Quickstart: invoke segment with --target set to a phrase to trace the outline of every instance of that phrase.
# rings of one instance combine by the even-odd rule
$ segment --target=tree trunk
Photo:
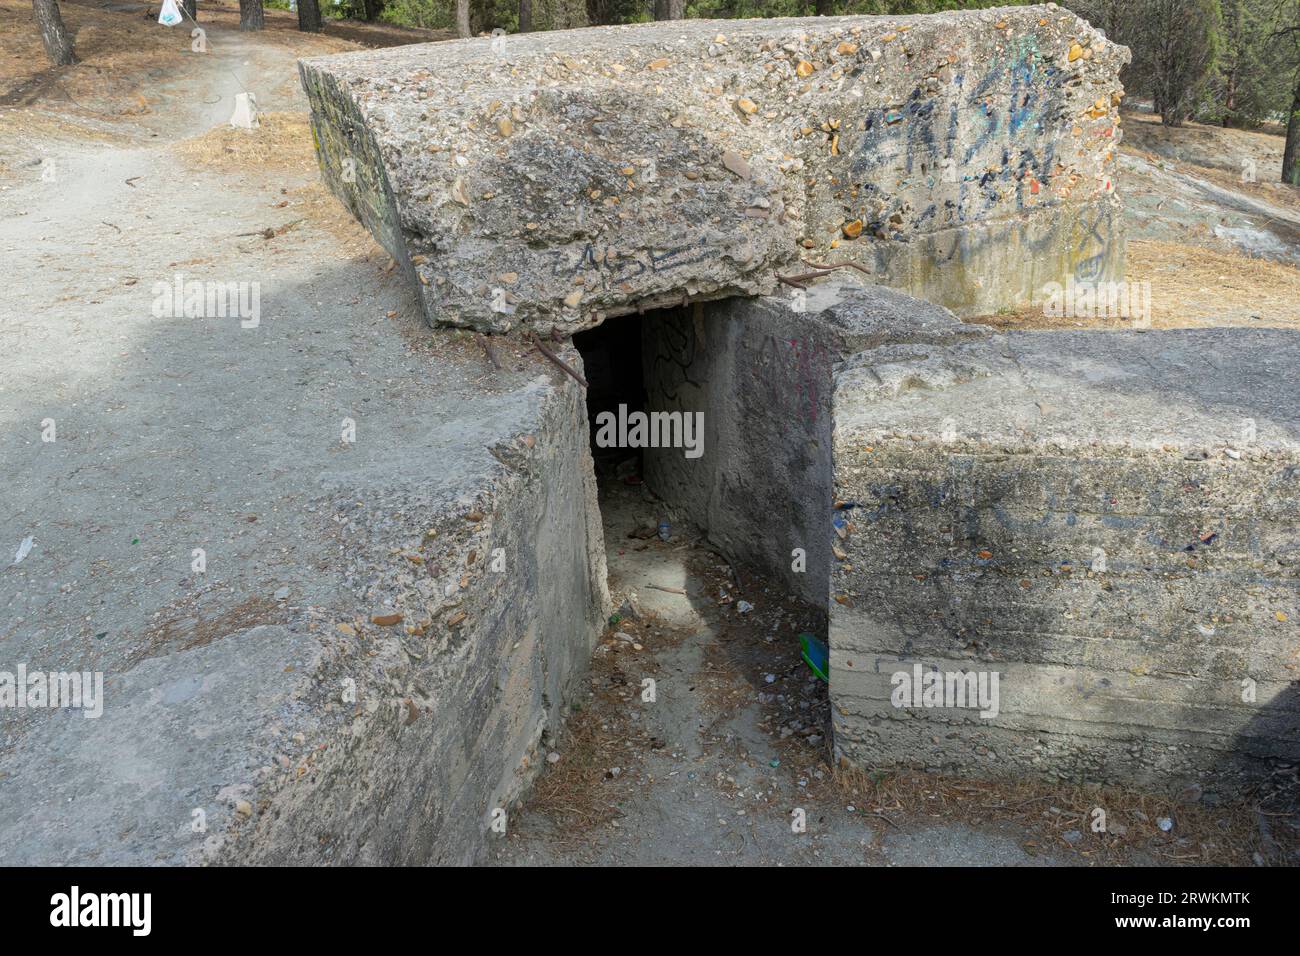
[[[519,0],[519,21],[518,32],[523,33],[532,32],[532,0]]]
[[[319,0],[297,0],[299,30],[305,32],[322,32],[322,19]]]
[[[239,29],[247,31],[260,30],[264,28],[264,12],[262,0],[239,0],[240,12],[240,22]]]
[[[1225,72],[1224,83],[1224,112],[1222,124],[1226,129],[1234,125],[1237,103],[1237,95],[1241,80],[1241,53],[1238,49],[1235,54],[1231,67]]]
[[[820,16],[830,16],[833,12],[833,0],[815,0],[815,15]]]
[[[51,62],[56,65],[71,65],[78,62],[70,36],[65,26],[56,0],[33,0],[34,15],[40,32],[46,53]]]
[[[383,11],[385,0],[363,0],[362,10],[363,18],[367,21],[373,21],[378,20]]]
[[[469,0],[456,0],[456,26],[458,38],[468,38],[472,35],[470,25],[470,7]]]
[[[1298,77],[1288,121],[1282,164],[1282,181],[1300,187],[1300,77]]]
[[[197,0],[182,0],[182,6],[185,13],[191,21],[197,21]]]
[[[684,14],[684,0],[654,0],[654,16],[657,21],[682,19]]]

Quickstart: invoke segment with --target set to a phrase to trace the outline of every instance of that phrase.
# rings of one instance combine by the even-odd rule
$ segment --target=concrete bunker
[[[399,263],[430,322],[489,331],[578,332],[611,317],[679,302],[772,294],[778,270],[799,269],[799,259],[852,261],[868,269],[877,281],[973,316],[1029,303],[1047,281],[1122,279],[1124,244],[1114,174],[1122,90],[1118,76],[1130,53],[1068,10],[1051,5],[902,17],[829,17],[732,21],[688,20],[515,36],[499,51],[485,40],[468,40],[303,60],[300,64],[323,178]]]
[[[595,473],[609,484],[634,475],[725,555],[824,612],[828,623],[835,757],[857,767],[913,766],[972,775],[1030,774],[1164,787],[1225,772],[1228,780],[1297,754],[1290,634],[1283,632],[1292,576],[1296,425],[1264,403],[1238,336],[1154,333],[1144,336],[991,332],[955,319],[1027,304],[1047,281],[1108,281],[1123,276],[1123,236],[1112,170],[1120,135],[1118,70],[1129,54],[1069,12],[1048,6],[918,17],[679,23],[513,38],[505,57],[474,41],[302,61],[323,178],[399,263],[429,321],[487,332],[571,336],[593,388],[559,385],[567,453],[601,413],[703,415],[702,449],[592,447]],[[1002,669],[1006,693],[997,722],[950,709],[899,708],[890,701],[890,673],[918,663],[955,670]],[[880,285],[778,286],[804,260],[863,266]],[[1198,395],[1187,343],[1214,351],[1236,375],[1213,394]],[[1239,547],[1212,556],[1213,577],[1190,581],[1179,540],[1226,543],[1237,521]],[[1204,619],[1189,636],[1188,596],[1209,580],[1221,605],[1245,588],[1247,614],[1196,604]],[[1276,441],[1247,450],[1224,429],[1243,414],[1276,427]],[[585,520],[589,561],[572,561],[601,578],[593,495],[556,536]],[[1266,714],[1233,698],[1243,678],[1258,681]],[[1108,579],[1083,573],[1095,547],[1113,557]],[[1294,348],[1289,340],[1252,346],[1259,362]],[[557,451],[536,466],[544,476],[574,457]]]

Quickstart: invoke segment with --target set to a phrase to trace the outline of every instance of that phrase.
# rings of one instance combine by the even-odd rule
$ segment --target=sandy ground
[[[123,319],[139,312],[140,286],[178,270],[203,278],[270,274],[292,290],[291,333],[250,375],[286,370],[300,354],[344,356],[386,334],[386,323],[411,305],[385,270],[386,257],[317,182],[294,57],[395,39],[375,27],[304,37],[272,11],[273,29],[258,37],[230,29],[231,12],[200,11],[209,29],[209,54],[190,54],[187,34],[157,26],[128,4],[66,4],[84,63],[52,72],[44,66],[20,0],[0,0],[0,253],[23,265],[0,292],[0,349],[17,372],[0,396],[80,395],[102,425],[186,386],[194,364],[240,371],[218,342],[189,357],[181,334],[161,338]],[[1260,848],[1256,820],[1241,809],[1186,805],[1133,794],[976,784],[921,775],[854,776],[831,768],[826,690],[799,659],[797,639],[815,615],[727,566],[690,527],[678,527],[668,542],[626,536],[663,516],[648,489],[612,482],[604,490],[611,590],[635,612],[611,625],[593,660],[588,701],[571,716],[567,736],[492,855],[497,864],[564,863],[945,864],[1250,863]],[[1246,258],[1229,242],[1212,261],[1198,245],[1151,236],[1136,243],[1132,261],[1148,272],[1214,263],[1203,279],[1206,321],[1260,321],[1227,311],[1225,283],[1268,269],[1270,295],[1285,304],[1296,269],[1265,257]],[[172,621],[200,612],[279,618],[275,569],[293,562],[274,556],[249,565],[267,580],[241,589],[263,595],[259,603],[226,607],[222,593],[207,595],[202,609],[180,604],[150,624],[165,641]],[[176,515],[148,515],[137,502],[114,502],[115,511],[59,531],[71,540],[132,518],[155,536],[193,522],[178,491]],[[214,533],[253,555],[278,548],[274,533],[238,524],[240,490],[224,485],[220,493],[232,523]],[[95,592],[94,576],[135,572],[138,541],[118,534],[74,600]],[[255,90],[266,121],[252,134],[226,128],[236,92]],[[54,576],[58,593],[33,590],[14,599],[38,622],[80,578]],[[132,584],[140,608],[168,607],[174,582],[152,577]],[[1102,799],[1125,832],[1092,834],[1086,815]],[[86,640],[99,641],[105,597],[84,623]],[[213,447],[203,465],[220,478],[222,449]],[[795,809],[805,810],[806,832],[791,830]],[[646,678],[655,681],[655,702],[641,700]],[[326,321],[326,338],[313,341],[312,323]],[[1177,821],[1169,834],[1154,823],[1165,815]],[[40,489],[26,489],[23,500],[35,509]],[[121,651],[109,641],[99,652],[106,661]],[[347,386],[360,394],[371,386],[360,378]],[[232,429],[234,408],[217,416]],[[401,374],[375,365],[372,376]],[[152,468],[147,448],[137,466]],[[1249,193],[1251,201],[1285,202]]]

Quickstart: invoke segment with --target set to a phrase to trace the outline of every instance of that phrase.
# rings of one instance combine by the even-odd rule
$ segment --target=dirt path
[[[303,111],[291,49],[213,27],[211,54],[195,58],[184,77],[159,85],[144,128],[138,116],[121,119],[111,139],[82,141],[66,134],[15,138],[0,124],[0,147],[24,150],[35,158],[0,188],[0,253],[7,267],[0,303],[0,540],[36,540],[30,558],[0,575],[0,637],[6,657],[123,672],[173,620],[201,630],[206,620],[248,626],[287,622],[295,610],[272,595],[292,585],[301,599],[314,587],[312,517],[297,503],[320,493],[318,469],[301,472],[307,457],[292,448],[320,422],[335,427],[336,405],[359,403],[369,377],[400,378],[408,361],[395,320],[410,308],[369,236],[319,189],[308,141],[265,153],[269,162],[229,171],[186,156],[180,145],[226,119],[241,88],[257,89],[272,109]],[[158,285],[170,286],[176,278],[258,288],[257,321],[236,316],[192,318],[159,312]],[[181,556],[200,543],[211,554],[225,553],[221,568],[197,585]],[[41,442],[41,421],[54,422],[53,442]],[[258,233],[295,223],[270,240]],[[14,745],[16,734],[5,734],[0,751]]]

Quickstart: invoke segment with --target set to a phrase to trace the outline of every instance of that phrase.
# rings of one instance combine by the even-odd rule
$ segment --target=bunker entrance
[[[826,408],[810,413],[807,375],[781,349],[790,350],[776,321],[751,300],[736,299],[658,310],[611,319],[574,337],[588,383],[589,430],[605,539],[610,591],[617,604],[630,593],[691,627],[718,614],[749,614],[759,592],[770,606],[789,605],[793,631],[780,638],[797,646],[801,632],[825,641],[830,523],[829,416]],[[709,580],[721,569],[726,580]]]
[[[748,300],[732,300],[612,318],[572,339],[583,361],[610,596],[616,616],[594,649],[583,725],[592,749],[582,757],[626,778],[642,779],[632,767],[643,760],[645,777],[668,782],[665,787],[638,788],[629,800],[670,801],[624,819],[628,827],[674,817],[691,798],[673,789],[673,783],[736,776],[738,765],[755,775],[739,786],[766,789],[778,772],[790,787],[832,763],[829,688],[802,659],[805,636],[825,647],[825,605],[804,596],[811,586],[824,597],[828,583],[803,585],[809,574],[827,573],[815,560],[793,572],[791,550],[817,546],[791,515],[815,500],[823,527],[818,541],[829,552],[828,490],[803,481],[805,416],[791,416],[775,397],[795,408],[800,394],[762,343],[763,317]]]
[[[574,343],[581,353],[587,382],[587,405],[593,461],[597,478],[602,487],[612,480],[636,484],[642,474],[644,461],[643,448],[626,440],[638,436],[618,433],[619,420],[636,422],[647,406],[642,359],[642,316],[631,316],[610,320],[597,327],[574,336]],[[601,428],[601,424],[612,421],[614,429]]]
[[[667,544],[681,547],[704,541],[707,534],[706,488],[709,470],[705,409],[699,406],[710,398],[699,386],[682,381],[683,356],[667,357],[660,340],[691,321],[691,309],[674,308],[609,319],[600,326],[574,335],[574,344],[582,355],[587,392],[590,444],[606,536],[607,558],[646,553]],[[611,560],[611,587],[618,562]]]

